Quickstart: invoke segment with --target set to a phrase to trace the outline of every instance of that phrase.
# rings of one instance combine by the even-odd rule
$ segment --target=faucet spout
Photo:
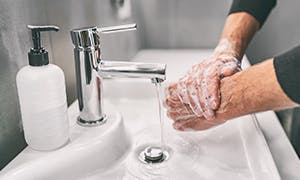
[[[79,125],[86,126],[93,126],[100,125],[106,122],[106,116],[103,110],[103,77],[116,77],[121,78],[125,77],[130,78],[142,78],[149,79],[154,83],[158,83],[164,81],[166,78],[166,65],[162,64],[141,63],[133,62],[103,61],[101,57],[100,36],[101,33],[110,33],[134,30],[136,29],[136,24],[130,24],[118,26],[100,28],[93,27],[74,29],[71,32],[71,36],[74,46],[74,54],[76,73],[76,80],[77,92],[80,114],[77,121]]]
[[[153,63],[148,63],[130,62],[108,61],[101,61],[98,67],[98,73],[101,77],[124,78],[134,78],[151,79],[154,83],[153,79],[157,79],[161,82],[165,80],[166,78],[166,66],[165,64]]]

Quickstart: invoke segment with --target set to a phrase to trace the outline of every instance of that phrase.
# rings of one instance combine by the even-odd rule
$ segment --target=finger
[[[187,82],[192,80],[192,76],[196,75],[195,74],[201,66],[201,64],[195,64],[197,65],[193,65],[191,69],[181,78],[179,80],[177,86],[178,94],[177,94],[179,99],[180,99],[182,103],[189,104],[189,100],[187,92],[187,85],[186,87]]]
[[[203,93],[205,98],[209,106],[209,109],[216,110],[219,108],[220,104],[220,89],[219,91],[220,85],[220,79],[219,75],[216,71],[212,71],[208,73],[210,74],[204,74],[204,82],[202,82],[202,90],[205,92]]]
[[[182,103],[178,97],[178,92],[177,88],[178,84],[176,83],[172,83],[170,84],[165,88],[165,92],[166,96],[164,101],[163,102],[163,106],[168,109],[168,108],[173,107],[181,106]]]
[[[175,110],[180,113],[185,114],[190,114],[194,115],[193,111],[192,110],[188,105],[184,104],[180,105],[182,106],[176,107],[176,109],[172,109],[170,110]]]
[[[198,64],[200,63],[193,65],[192,68],[186,73],[190,76],[192,76],[201,68],[202,64]]]
[[[209,68],[211,69],[207,69],[204,71],[203,78],[199,80],[201,81],[200,87],[201,91],[201,95],[200,99],[202,103],[203,101],[203,113],[204,117],[208,120],[212,120],[214,117],[214,112],[212,107],[211,109],[212,104],[217,103],[213,101],[215,101],[217,97],[210,97],[214,94],[211,95],[210,90],[207,86],[209,81],[213,80],[210,76],[216,73],[215,69],[213,69]]]
[[[172,98],[168,98],[164,100],[163,103],[164,107],[168,109],[173,108],[179,107],[183,105],[179,99],[175,100],[172,99]]]
[[[167,87],[166,85],[165,92],[166,96],[169,96],[167,95],[171,96],[172,96],[172,95],[177,88],[177,83],[170,83]]]
[[[208,121],[203,118],[197,118],[195,119],[191,119],[184,121],[177,121],[173,123],[173,127],[178,130],[182,131],[191,130],[204,130],[208,129],[217,125],[219,125],[219,123],[212,123]]]
[[[179,121],[174,122],[173,124],[173,128],[180,131],[184,131],[188,129],[194,129],[193,126],[196,122],[195,123],[195,118],[191,118],[191,119]],[[189,125],[186,125],[187,124]]]
[[[167,116],[171,119],[176,122],[177,121],[184,121],[189,119],[197,117],[193,114],[181,114],[177,112],[173,111],[168,111],[167,114]]]
[[[180,92],[178,88],[178,86],[175,87],[177,88],[173,90],[172,93],[168,96],[167,97],[174,102],[181,102],[180,98],[179,100],[179,95],[178,95]]]
[[[172,83],[168,85],[165,89],[165,96],[166,98],[175,99],[177,96],[178,91],[177,88],[178,84],[176,83]]]
[[[187,88],[187,92],[189,100],[189,106],[192,110],[196,116],[200,117],[203,116],[203,103],[202,103],[200,98],[201,96],[198,89],[199,89],[198,84],[197,82],[199,78],[201,78],[203,71],[204,67],[203,64],[199,64],[195,66],[194,65],[193,74],[192,76],[191,74],[191,81],[187,83],[186,84]]]
[[[186,77],[183,78],[179,80],[177,87],[177,94],[176,94],[178,98],[179,98],[182,103],[188,104],[188,100],[189,102],[187,92],[186,82],[188,79],[187,75]]]
[[[203,114],[203,110],[201,106],[201,102],[198,95],[198,89],[196,80],[187,84],[187,92],[189,100],[189,106],[193,112],[196,116],[201,117]]]
[[[186,106],[180,106],[182,107],[172,108],[167,111],[167,113],[168,117],[176,121],[180,120],[184,120],[192,118],[195,118],[196,117],[190,108]]]

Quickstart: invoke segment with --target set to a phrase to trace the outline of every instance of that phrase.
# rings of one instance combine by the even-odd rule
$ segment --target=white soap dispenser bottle
[[[28,54],[29,64],[21,69],[18,73],[16,79],[17,86],[20,106],[25,139],[27,143],[32,149],[44,151],[57,149],[57,148],[61,147],[67,143],[69,138],[69,124],[68,120],[65,83],[64,73],[63,73],[62,69],[55,65],[49,64],[48,53],[41,45],[40,34],[41,31],[57,31],[60,29],[55,26],[33,26],[29,25],[28,27],[32,32],[33,47]]]

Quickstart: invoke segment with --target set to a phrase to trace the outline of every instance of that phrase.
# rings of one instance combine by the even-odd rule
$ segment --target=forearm
[[[176,83],[169,86],[167,90],[166,102],[164,103],[168,110],[167,113],[169,118],[173,119],[174,121],[173,125],[175,129],[180,130],[192,129],[199,130],[204,130],[216,125],[221,124],[228,120],[241,116],[253,113],[269,110],[275,110],[296,107],[298,107],[300,103],[300,94],[295,94],[290,92],[297,92],[299,86],[292,87],[292,91],[288,90],[287,87],[291,87],[291,83],[283,84],[278,81],[282,76],[289,76],[291,80],[292,76],[296,76],[298,71],[294,71],[300,67],[296,58],[292,58],[293,66],[288,65],[288,69],[286,68],[280,69],[276,66],[276,62],[280,61],[284,62],[284,57],[275,60],[275,67],[273,59],[268,60],[260,64],[251,67],[245,70],[228,77],[226,77],[221,80],[220,89],[221,100],[219,108],[215,112],[214,118],[208,119],[205,117],[195,115],[189,104],[181,103],[181,99],[178,95],[178,87],[180,90],[180,86]],[[287,74],[281,72],[293,71],[293,74]],[[297,79],[297,85],[300,84],[300,80],[296,78],[293,79]],[[292,84],[296,84],[296,81],[292,79]]]
[[[233,2],[229,12],[229,15],[226,21],[222,35],[219,44],[216,49],[222,49],[226,43],[232,48],[226,48],[233,50],[237,59],[241,60],[249,43],[257,30],[263,25],[270,12],[274,8],[276,4],[276,0],[233,0]]]
[[[247,13],[243,12],[238,12],[240,13],[236,13],[229,15],[225,23],[223,31],[221,37],[220,41],[215,51],[216,54],[229,53],[229,54],[234,56],[239,60],[241,60],[249,43],[253,37],[255,33],[259,28],[259,23],[254,17]]]
[[[251,113],[263,111],[268,110],[275,110],[300,106],[294,102],[285,94],[277,80],[275,72],[273,63],[273,59],[271,59],[259,64],[251,67],[245,70],[230,77],[224,78],[221,83],[221,105],[217,113],[217,118],[222,119],[229,119],[243,115]]]

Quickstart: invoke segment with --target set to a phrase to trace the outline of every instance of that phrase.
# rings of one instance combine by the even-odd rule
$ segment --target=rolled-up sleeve
[[[278,81],[282,89],[289,98],[293,101],[299,104],[300,104],[300,46],[298,46],[281,55],[275,57],[274,60],[274,67],[277,78]]]
[[[254,17],[255,17],[258,22],[260,23],[260,27],[262,26],[273,8],[276,6],[276,0],[233,0],[229,14],[240,12],[246,12],[250,14]]]

